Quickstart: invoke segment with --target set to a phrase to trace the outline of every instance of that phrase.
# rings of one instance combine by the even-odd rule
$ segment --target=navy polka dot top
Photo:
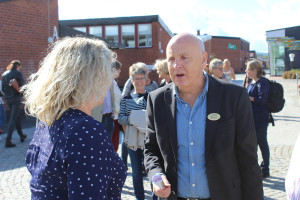
[[[31,199],[75,199],[82,200],[99,199],[107,199],[116,200],[121,199],[121,193],[126,177],[126,168],[116,152],[114,150],[106,130],[102,124],[85,113],[78,110],[70,109],[57,120],[49,127],[43,122],[39,123],[26,155],[26,164],[28,169],[32,176],[30,183],[31,195]]]

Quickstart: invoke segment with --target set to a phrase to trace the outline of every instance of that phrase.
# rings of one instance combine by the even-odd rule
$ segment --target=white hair
[[[218,59],[214,59],[210,61],[209,68],[211,70],[216,68],[220,65],[224,65],[223,64],[222,60]]]

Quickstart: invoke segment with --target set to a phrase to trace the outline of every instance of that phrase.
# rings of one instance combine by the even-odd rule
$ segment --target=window
[[[151,47],[152,45],[152,28],[151,24],[139,24],[138,27],[138,46],[141,47]]]
[[[102,26],[92,26],[90,27],[89,28],[89,34],[94,35],[100,37],[102,37]]]
[[[119,42],[118,39],[118,26],[116,25],[112,25],[114,26],[105,26],[105,39],[109,40],[108,41],[117,43]]]
[[[82,32],[86,33],[86,27],[73,27],[74,29]]]
[[[123,25],[121,26],[122,34],[122,43],[125,44],[126,47],[133,48],[135,47],[135,26],[133,25]]]

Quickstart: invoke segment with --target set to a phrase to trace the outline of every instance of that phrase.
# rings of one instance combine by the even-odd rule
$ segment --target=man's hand
[[[162,179],[164,183],[165,187],[165,189],[161,189],[161,188],[154,184],[153,185],[153,192],[154,192],[156,196],[161,197],[165,197],[165,198],[170,196],[171,192],[171,186],[166,177],[167,176],[162,175]]]

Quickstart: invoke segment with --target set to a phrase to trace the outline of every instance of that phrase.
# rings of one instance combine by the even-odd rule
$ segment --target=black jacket
[[[9,84],[10,80],[15,79],[18,81],[20,87],[24,85],[24,79],[22,73],[15,69],[13,69],[11,70],[5,71],[2,75],[2,90],[4,94],[4,98],[7,100],[13,100],[11,99],[21,98],[21,94],[15,90],[12,86],[9,86]]]
[[[205,164],[209,187],[212,200],[263,200],[263,190],[261,174],[257,159],[257,143],[251,105],[248,94],[244,88],[233,84],[217,80],[209,75],[209,86],[207,96],[207,116],[211,113],[218,113],[221,118],[217,120],[212,120],[206,119],[205,138]],[[156,173],[165,173],[171,185],[172,192],[167,200],[177,200],[177,151],[176,102],[173,92],[174,83],[171,83],[150,93],[148,97],[147,108],[147,133],[145,147],[145,165],[150,181]]]

